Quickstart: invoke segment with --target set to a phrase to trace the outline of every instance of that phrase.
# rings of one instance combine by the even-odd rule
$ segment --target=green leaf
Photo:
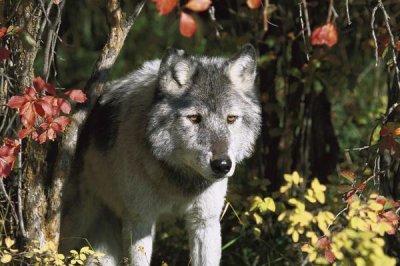
[[[339,172],[340,176],[344,177],[344,178],[352,183],[353,183],[353,182],[355,179],[355,175],[353,171],[349,170],[344,170]]]

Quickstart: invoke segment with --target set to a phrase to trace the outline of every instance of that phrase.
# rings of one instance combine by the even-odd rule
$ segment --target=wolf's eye
[[[232,124],[237,120],[238,116],[232,115],[228,115],[227,118],[227,122],[228,124]]]
[[[194,124],[199,124],[201,122],[202,118],[200,114],[197,114],[193,115],[188,115],[187,118]]]

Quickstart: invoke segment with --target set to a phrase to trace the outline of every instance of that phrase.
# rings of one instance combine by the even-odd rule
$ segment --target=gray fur
[[[75,172],[67,184],[64,192],[63,219],[61,229],[61,249],[65,251],[81,244],[70,237],[86,237],[95,248],[107,253],[104,265],[115,265],[125,257],[129,258],[131,265],[149,265],[156,223],[160,215],[166,213],[182,214],[186,219],[193,266],[210,266],[219,264],[221,253],[221,242],[219,218],[223,207],[227,186],[227,177],[233,175],[236,165],[251,155],[253,146],[261,126],[260,106],[254,84],[256,76],[256,56],[254,48],[248,45],[232,58],[188,56],[181,50],[168,50],[162,59],[145,63],[141,68],[124,78],[111,83],[91,114],[79,140]],[[210,161],[226,158],[232,162],[232,166],[222,173],[211,169]],[[201,115],[201,121],[195,124],[189,118],[194,115]],[[237,116],[236,121],[230,125],[227,121],[227,115]]]

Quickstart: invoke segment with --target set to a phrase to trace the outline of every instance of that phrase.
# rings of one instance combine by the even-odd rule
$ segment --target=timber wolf
[[[162,59],[147,62],[138,70],[119,80],[110,83],[91,113],[79,139],[74,173],[66,185],[63,195],[63,215],[61,229],[61,249],[68,252],[71,248],[87,244],[72,237],[86,238],[95,250],[105,253],[103,265],[118,265],[125,256],[131,265],[149,265],[156,223],[160,215],[167,212],[184,215],[189,239],[191,262],[193,266],[210,266],[219,265],[221,250],[220,217],[227,189],[228,177],[232,176],[238,163],[250,156],[261,125],[261,112],[255,86],[257,60],[254,48],[247,44],[232,58],[187,55],[183,50],[169,49]]]

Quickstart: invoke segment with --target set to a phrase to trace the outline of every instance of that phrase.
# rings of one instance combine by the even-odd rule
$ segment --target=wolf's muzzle
[[[230,170],[232,166],[232,161],[228,158],[224,159],[219,159],[213,160],[210,162],[211,168],[215,174],[221,175],[222,174],[227,174]]]

